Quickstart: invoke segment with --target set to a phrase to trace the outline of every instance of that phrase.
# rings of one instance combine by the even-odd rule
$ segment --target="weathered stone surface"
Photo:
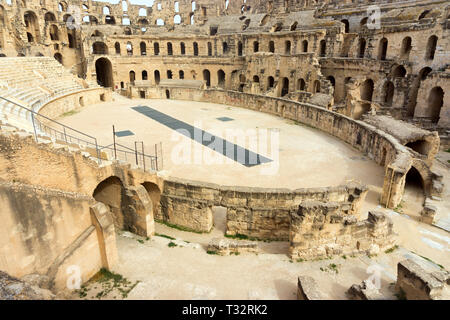
[[[221,255],[225,255],[245,253],[258,253],[258,246],[257,242],[253,241],[239,240],[226,239],[222,238],[213,238],[208,245],[208,252],[215,253]]]
[[[38,279],[39,275],[28,276],[21,280],[11,276],[4,272],[0,270],[0,300],[51,300],[55,298],[54,294],[50,291],[46,289],[38,287],[40,286],[38,285],[47,280]],[[26,282],[30,280],[30,283]]]
[[[384,298],[377,288],[374,285],[367,281],[363,281],[361,285],[355,285],[357,284],[352,285],[346,293],[350,300],[384,300]]]
[[[323,300],[324,298],[324,294],[319,291],[317,283],[314,278],[307,276],[299,276],[298,279],[297,300]]]

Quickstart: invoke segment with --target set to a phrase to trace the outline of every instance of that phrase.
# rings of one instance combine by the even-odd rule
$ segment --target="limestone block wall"
[[[111,91],[107,89],[103,88],[93,88],[65,95],[49,101],[49,102],[41,106],[38,111],[39,113],[52,119],[56,119],[66,112],[78,110],[86,106],[96,104],[105,101],[111,101]]]
[[[448,299],[448,294],[445,296],[445,286],[448,290],[448,285],[450,282],[450,277],[448,272],[444,271],[433,272],[431,273],[426,271],[415,262],[408,259],[398,263],[396,289],[408,300],[443,300]]]
[[[338,203],[313,201],[305,201],[298,206],[298,211],[291,214],[291,225],[289,234],[290,244],[289,253],[292,259],[312,259],[323,258],[335,255],[348,255],[365,252],[364,253],[376,254],[382,250],[388,249],[395,245],[395,241],[392,221],[382,213],[374,212],[369,212],[369,216],[367,220],[361,221],[357,221],[356,217],[346,213]]]
[[[359,207],[367,192],[367,188],[357,183],[350,183],[344,186],[336,187],[292,190],[218,186],[214,184],[183,180],[176,180],[166,179],[161,197],[161,214],[155,218],[200,232],[209,232],[213,226],[213,206],[221,206],[227,208],[227,235],[234,235],[239,234],[261,239],[289,240],[290,215],[301,202],[309,200],[333,201],[339,204],[342,211],[350,215],[357,215]]]
[[[82,282],[86,281],[91,277],[102,267],[110,267],[114,265],[117,259],[114,228],[109,212],[104,210],[98,224],[91,217],[90,209],[96,202],[90,197],[74,193],[65,192],[17,183],[0,182],[0,205],[2,209],[0,215],[2,222],[0,229],[0,269],[5,271],[14,276],[21,277],[27,274],[36,273],[49,276],[53,288],[57,290],[65,289],[68,278],[71,274],[75,276],[78,271]]]

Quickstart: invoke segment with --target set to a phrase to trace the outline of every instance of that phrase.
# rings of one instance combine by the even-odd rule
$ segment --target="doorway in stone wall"
[[[397,211],[401,212],[415,219],[419,220],[420,216],[425,200],[425,195],[424,182],[422,177],[417,168],[411,167],[407,174],[406,173],[405,182],[404,193],[402,201]]]
[[[214,227],[213,232],[217,235],[219,235],[224,236],[226,232],[227,228],[227,208],[222,206],[213,206],[212,210],[213,216],[213,221]]]

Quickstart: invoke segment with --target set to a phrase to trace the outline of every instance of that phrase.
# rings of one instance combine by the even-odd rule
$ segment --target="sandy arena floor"
[[[136,135],[116,138],[118,143],[134,148],[134,141],[144,141],[145,149],[153,152],[155,143],[162,142],[163,149],[164,175],[227,185],[239,185],[243,186],[295,188],[337,186],[353,179],[361,181],[369,185],[382,186],[383,178],[383,168],[340,140],[320,131],[277,117],[241,108],[209,103],[169,100],[131,100],[120,97],[114,102],[98,104],[84,108],[79,113],[60,119],[61,122],[98,138],[101,145],[108,145],[112,143],[112,124],[116,126],[116,131],[130,130]],[[179,145],[181,141],[201,150],[202,154],[212,153],[209,149],[130,108],[139,105],[148,106],[166,114],[226,139],[225,129],[245,130],[250,129],[278,129],[280,137],[279,142],[279,164],[277,172],[266,174],[261,170],[270,167],[275,163],[268,163],[249,168],[235,162],[228,164],[211,164],[201,163],[177,164],[179,157],[172,155],[175,146]],[[271,159],[275,158],[270,148],[270,139],[267,143],[268,152],[258,152]],[[226,122],[218,121],[218,117],[228,117],[235,120]],[[237,144],[256,152],[248,145],[243,145],[236,141]],[[221,154],[217,158],[226,159]]]

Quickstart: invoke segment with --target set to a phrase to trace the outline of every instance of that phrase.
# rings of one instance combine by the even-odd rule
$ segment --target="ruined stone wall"
[[[227,208],[227,235],[233,235],[240,234],[260,239],[287,240],[290,223],[290,213],[296,209],[300,203],[307,200],[332,201],[339,203],[343,210],[349,214],[357,215],[361,201],[364,199],[367,190],[365,186],[355,183],[351,183],[338,187],[289,190],[285,189],[272,189],[222,186],[208,183],[169,179],[165,179],[161,201],[161,214],[155,218],[200,232],[209,232],[213,226],[213,206],[221,206]]]
[[[49,102],[43,105],[36,111],[40,114],[52,119],[56,119],[65,113],[72,111],[76,111],[86,106],[99,103],[105,101],[111,101],[111,91],[103,88],[92,88],[94,89],[85,90],[75,93],[68,94],[49,101]]]
[[[49,276],[53,285],[53,289],[59,290],[65,289],[69,270],[69,275],[79,270],[82,282],[86,281],[96,273],[100,268],[113,266],[117,259],[114,228],[107,215],[102,225],[94,226],[89,208],[96,202],[92,198],[83,195],[16,183],[0,182],[0,201],[2,209],[0,214],[2,222],[0,236],[0,269],[5,271],[17,277],[36,273]],[[71,266],[76,266],[77,270],[67,269]],[[107,250],[102,253],[100,249],[101,246]]]
[[[395,245],[395,240],[392,221],[382,213],[370,212],[367,220],[360,221],[352,214],[342,210],[342,206],[335,202],[305,201],[298,206],[298,211],[292,213],[289,236],[290,244],[289,253],[292,259],[300,259],[307,260],[311,259],[324,258],[335,255],[350,255],[360,253],[377,254],[382,250],[389,249]]]

